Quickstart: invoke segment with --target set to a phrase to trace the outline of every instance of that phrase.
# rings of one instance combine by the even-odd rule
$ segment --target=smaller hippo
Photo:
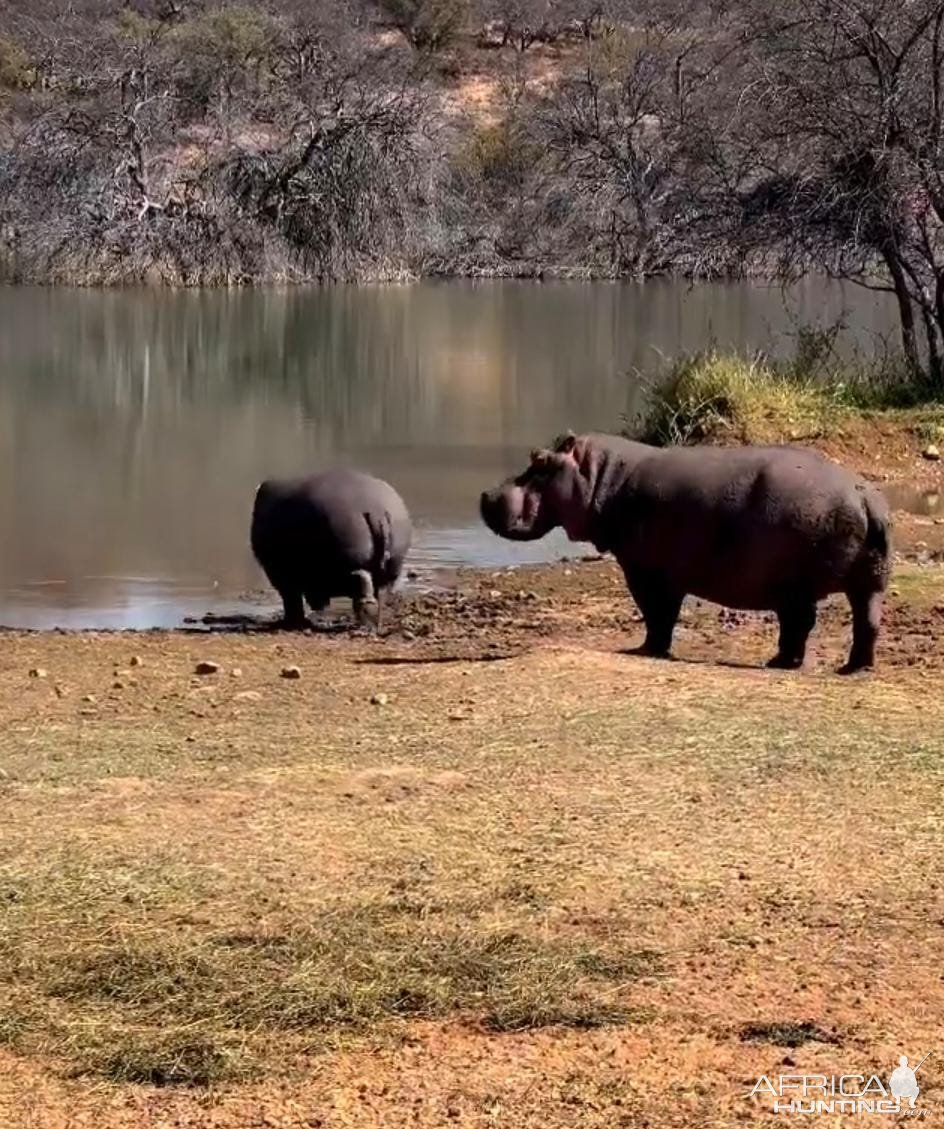
[[[552,450],[535,450],[525,471],[481,496],[481,517],[496,534],[514,540],[534,540],[560,525],[573,541],[587,541],[615,555],[646,624],[645,654],[667,657],[683,600],[688,594],[732,608],[775,611],[780,623],[779,647],[768,666],[791,669],[803,664],[807,641],[815,622],[818,602],[832,593],[845,593],[852,611],[852,646],[844,672],[872,667],[890,566],[888,509],[880,490],[815,452],[793,447],[679,447],[660,449],[612,435],[571,433],[557,441]]]
[[[336,468],[306,478],[264,481],[257,490],[252,516],[251,537],[252,552],[284,602],[284,625],[291,630],[306,627],[303,599],[313,611],[323,610],[333,596],[351,597],[359,624],[380,627],[382,596],[399,577],[412,537],[411,519],[402,498],[388,483],[354,469]]]

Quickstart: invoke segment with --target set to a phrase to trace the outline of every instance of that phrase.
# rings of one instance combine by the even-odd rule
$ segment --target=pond
[[[500,566],[561,556],[574,549],[558,536],[528,546],[506,543],[489,534],[477,517],[479,491],[521,466],[529,448],[568,428],[615,430],[639,409],[644,392],[638,370],[655,371],[660,357],[713,344],[787,352],[798,324],[827,324],[843,316],[849,343],[867,349],[894,332],[894,314],[884,296],[815,281],[791,290],[749,283],[725,285],[450,282],[378,287],[236,292],[185,292],[0,289],[0,446],[4,472],[0,481],[0,624],[24,627],[147,627],[176,625],[185,616],[244,608],[247,592],[276,607],[248,548],[249,515],[256,485],[266,476],[311,471],[337,462],[358,465],[390,480],[406,498],[418,530],[409,566],[421,585],[456,565]]]

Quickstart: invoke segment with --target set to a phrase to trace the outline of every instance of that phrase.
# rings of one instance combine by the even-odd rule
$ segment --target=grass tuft
[[[734,442],[757,443],[809,441],[831,437],[856,412],[913,408],[924,401],[920,390],[893,364],[844,363],[823,360],[806,347],[791,362],[778,364],[759,354],[750,356],[713,350],[682,356],[653,378],[643,379],[648,395],[643,414],[628,431],[635,437],[657,445],[691,444],[701,442]],[[940,413],[932,411],[930,417],[916,420],[913,431],[927,431],[930,439],[942,432]]]
[[[216,1041],[191,1032],[154,1031],[147,1033],[139,1032],[96,1053],[91,1054],[82,1073],[93,1072],[112,1082],[149,1085],[160,1087],[180,1086],[198,1088],[207,1088],[230,1082],[247,1080],[254,1072],[240,1053],[226,1049]]]
[[[827,1031],[810,1020],[796,1022],[788,1021],[758,1022],[745,1025],[739,1032],[740,1039],[745,1042],[763,1042],[791,1048],[797,1048],[809,1042],[817,1042],[836,1045],[842,1042],[836,1033]]]
[[[590,944],[582,937],[547,939],[535,914],[524,907],[513,928],[493,925],[499,890],[489,906],[457,902],[426,918],[405,910],[394,900],[324,910],[306,925],[281,932],[173,930],[77,932],[46,950],[43,961],[17,966],[27,1006],[12,1021],[7,1040],[60,1055],[82,1073],[97,1073],[112,1080],[148,1082],[155,1085],[207,1085],[246,1070],[257,1044],[293,1034],[326,1038],[342,1031],[361,1032],[394,1020],[455,1017],[501,1032],[555,1025],[588,1028],[645,1018],[628,1005],[629,983],[659,970],[659,955],[609,942]],[[37,942],[27,920],[3,951],[10,957]],[[88,1016],[94,1016],[94,1038],[88,1039]],[[14,969],[0,967],[0,978],[11,979]]]

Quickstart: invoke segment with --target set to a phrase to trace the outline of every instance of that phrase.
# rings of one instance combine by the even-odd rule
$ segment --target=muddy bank
[[[309,664],[319,652],[358,664],[397,665],[503,660],[545,647],[570,646],[620,652],[642,642],[642,617],[628,595],[622,573],[612,558],[587,557],[554,564],[486,571],[470,569],[456,572],[449,587],[434,591],[400,594],[389,604],[379,636],[356,629],[346,603],[338,601],[328,616],[311,619],[311,629],[302,633],[281,632],[274,614],[249,612],[231,617],[211,615],[173,631],[123,632],[5,632],[5,639],[21,638],[41,668],[47,651],[66,657],[67,668],[82,663],[90,646],[114,649],[116,639],[148,641],[173,654],[187,649],[225,664],[228,648],[238,640],[242,649],[256,640],[262,652]],[[917,551],[924,563],[901,559],[890,587],[879,662],[884,670],[944,667],[944,569],[939,552]],[[774,614],[733,611],[689,597],[683,607],[674,649],[676,660],[761,666],[775,651],[777,626]],[[828,671],[842,662],[850,631],[848,606],[841,596],[822,603],[807,665],[810,670]],[[114,691],[127,692],[135,687],[134,670],[116,671]]]

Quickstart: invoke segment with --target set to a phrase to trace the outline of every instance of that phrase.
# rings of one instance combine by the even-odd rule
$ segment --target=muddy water
[[[419,529],[410,565],[421,584],[455,564],[500,565],[559,556],[570,548],[558,537],[530,546],[506,544],[489,534],[477,519],[476,500],[481,489],[520,465],[528,448],[568,427],[613,430],[639,407],[643,393],[634,369],[652,369],[659,355],[716,344],[787,351],[795,324],[847,319],[848,339],[867,349],[893,327],[892,313],[880,296],[812,283],[790,293],[758,285],[727,286],[447,283],[316,291],[179,294],[0,289],[0,624],[23,626],[152,626],[177,624],[183,616],[243,607],[241,596],[265,586],[247,546],[248,514],[260,478],[343,462],[360,465],[391,480],[406,497]]]
[[[892,510],[902,511],[923,516],[944,516],[944,495],[936,489],[921,489],[909,484],[891,484],[884,489]]]

